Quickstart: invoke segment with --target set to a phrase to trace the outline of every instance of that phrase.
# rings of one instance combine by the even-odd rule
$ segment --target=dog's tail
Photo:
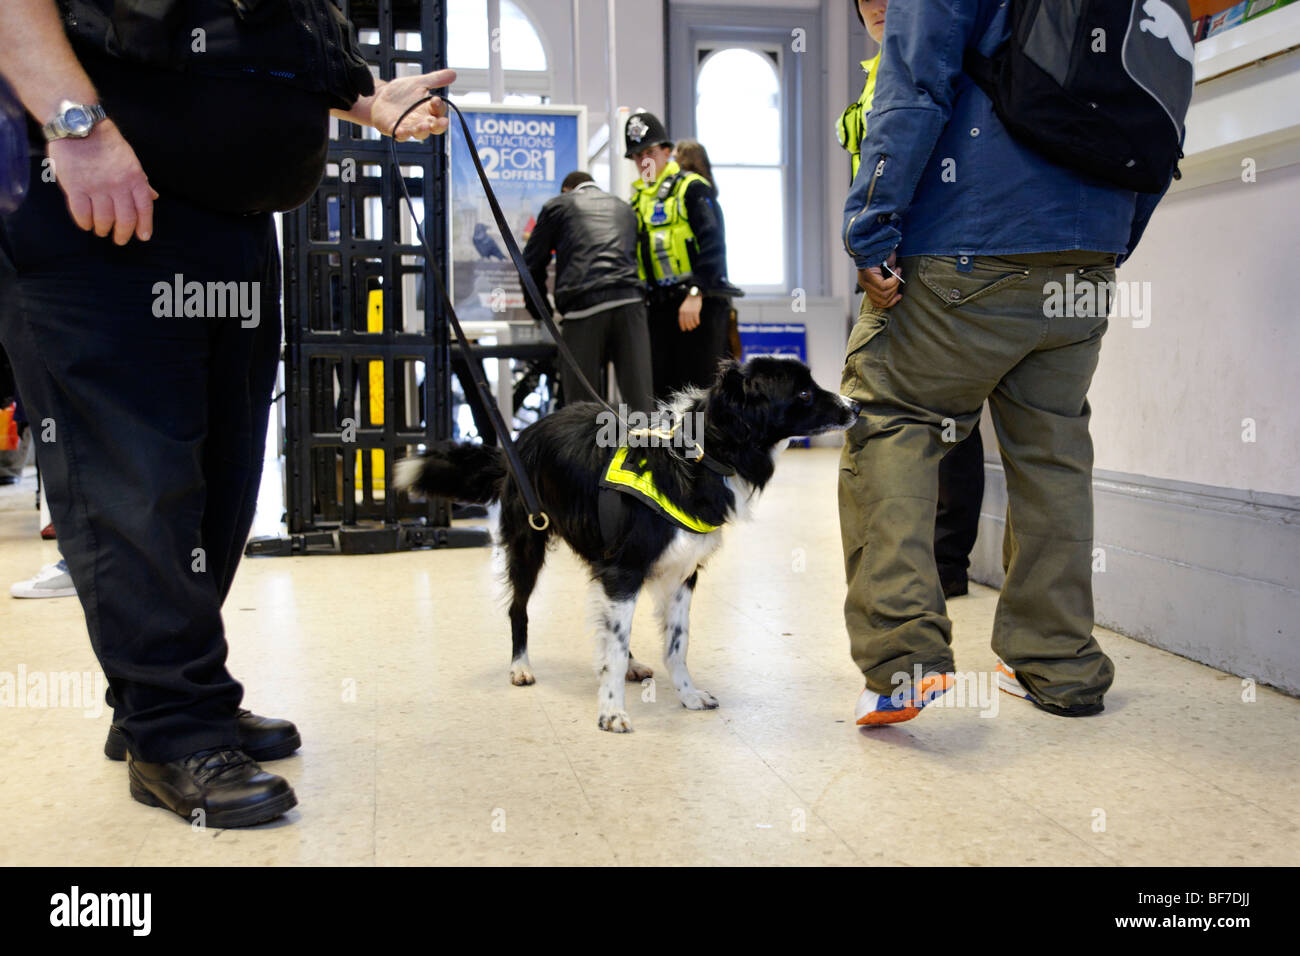
[[[423,455],[404,458],[396,463],[394,473],[396,488],[427,497],[447,497],[458,501],[485,504],[499,500],[506,471],[504,455],[500,448],[471,443],[440,442],[435,444]]]

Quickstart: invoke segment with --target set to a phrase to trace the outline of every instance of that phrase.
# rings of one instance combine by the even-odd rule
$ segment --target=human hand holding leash
[[[401,142],[413,140],[422,141],[430,136],[446,133],[449,127],[448,111],[445,102],[437,97],[429,98],[403,118],[403,114],[413,102],[433,90],[451,85],[456,79],[455,70],[445,69],[421,75],[402,77],[386,82],[376,81],[376,91],[372,96],[359,98],[350,111],[333,111],[336,116],[373,127]]]

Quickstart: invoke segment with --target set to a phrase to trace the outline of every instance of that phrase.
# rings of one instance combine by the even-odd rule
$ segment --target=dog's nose
[[[854,399],[849,398],[846,396],[840,396],[845,403],[847,408],[855,417],[859,415],[863,406],[862,403]]]

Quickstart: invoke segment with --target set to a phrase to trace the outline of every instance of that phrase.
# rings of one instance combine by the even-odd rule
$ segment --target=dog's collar
[[[736,472],[734,468],[719,461],[706,453],[701,443],[693,442],[694,455],[688,451],[682,454],[685,459],[702,464],[717,474],[724,477],[734,476]]]
[[[665,442],[667,446],[685,460],[703,465],[720,476],[727,477],[737,474],[735,469],[708,455],[700,442],[692,441],[687,449],[678,452],[675,440],[675,436],[681,425],[680,418],[671,429],[653,428],[648,427],[632,430],[627,434],[647,437],[652,436]]]

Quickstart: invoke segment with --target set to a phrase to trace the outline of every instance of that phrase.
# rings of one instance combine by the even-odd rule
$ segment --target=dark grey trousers
[[[649,412],[653,407],[651,376],[651,353],[645,306],[642,302],[635,302],[581,318],[564,320],[560,328],[566,344],[577,360],[584,375],[593,386],[600,389],[600,373],[606,363],[612,362],[623,402],[632,410]],[[592,400],[572,374],[562,366],[561,374],[565,382],[565,400],[569,402]]]

